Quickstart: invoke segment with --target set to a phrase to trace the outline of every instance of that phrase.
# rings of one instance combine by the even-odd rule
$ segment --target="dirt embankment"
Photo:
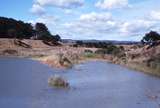
[[[133,69],[145,72],[153,75],[160,76],[160,42],[157,42],[157,44],[153,46],[152,45],[148,45],[140,46],[136,45],[128,47],[128,45],[125,51],[126,56],[124,57],[117,58],[115,57],[112,61],[115,63],[123,65]]]
[[[49,46],[49,45],[44,43],[43,41],[39,40],[30,40],[24,39],[24,40],[6,39],[0,39],[0,56],[9,56],[24,57],[33,58],[31,59],[37,60],[52,67],[71,67],[73,64],[81,62],[83,59],[83,54],[86,49],[92,50],[93,51],[97,49],[93,48],[76,48],[65,45],[59,46]]]

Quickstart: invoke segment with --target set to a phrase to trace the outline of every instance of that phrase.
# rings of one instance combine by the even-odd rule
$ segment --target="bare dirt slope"
[[[4,39],[0,39],[0,49],[4,49],[5,47],[5,49],[9,48],[16,49],[17,47],[20,48],[24,47],[16,44],[15,43],[16,40],[14,39],[10,39],[2,38]],[[28,45],[32,47],[33,48],[47,48],[51,47],[45,44],[40,40],[32,40],[28,39],[24,39],[20,41],[23,42],[23,43]]]

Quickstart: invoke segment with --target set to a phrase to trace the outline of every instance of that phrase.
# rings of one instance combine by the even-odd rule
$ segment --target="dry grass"
[[[158,76],[160,77],[160,70],[148,67],[148,66],[145,65],[147,64],[144,64],[140,63],[142,64],[138,63],[128,63],[127,66],[128,67],[134,70],[140,71],[151,75]]]

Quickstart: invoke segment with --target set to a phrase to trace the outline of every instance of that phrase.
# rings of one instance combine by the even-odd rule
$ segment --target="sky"
[[[160,8],[159,3],[160,5],[160,0],[1,0],[0,7],[0,16],[12,18],[19,20],[22,20],[26,22],[32,23],[33,25],[37,22],[41,22],[46,24],[52,34],[59,34],[62,38],[67,39],[86,39],[109,40],[118,40],[137,41],[141,40],[144,35],[151,30],[155,31],[160,32]]]

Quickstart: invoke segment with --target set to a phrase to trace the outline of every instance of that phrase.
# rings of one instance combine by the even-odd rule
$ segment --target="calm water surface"
[[[56,69],[52,69],[45,65],[43,65],[35,61],[30,60],[26,59],[8,58],[0,58],[0,108],[160,108],[160,79],[152,76],[146,75],[142,73],[127,69],[121,66],[99,61],[92,61],[81,64],[75,66],[71,69],[65,70]],[[60,74],[70,82],[71,88],[69,89],[55,89],[48,87],[48,77],[55,74]]]

